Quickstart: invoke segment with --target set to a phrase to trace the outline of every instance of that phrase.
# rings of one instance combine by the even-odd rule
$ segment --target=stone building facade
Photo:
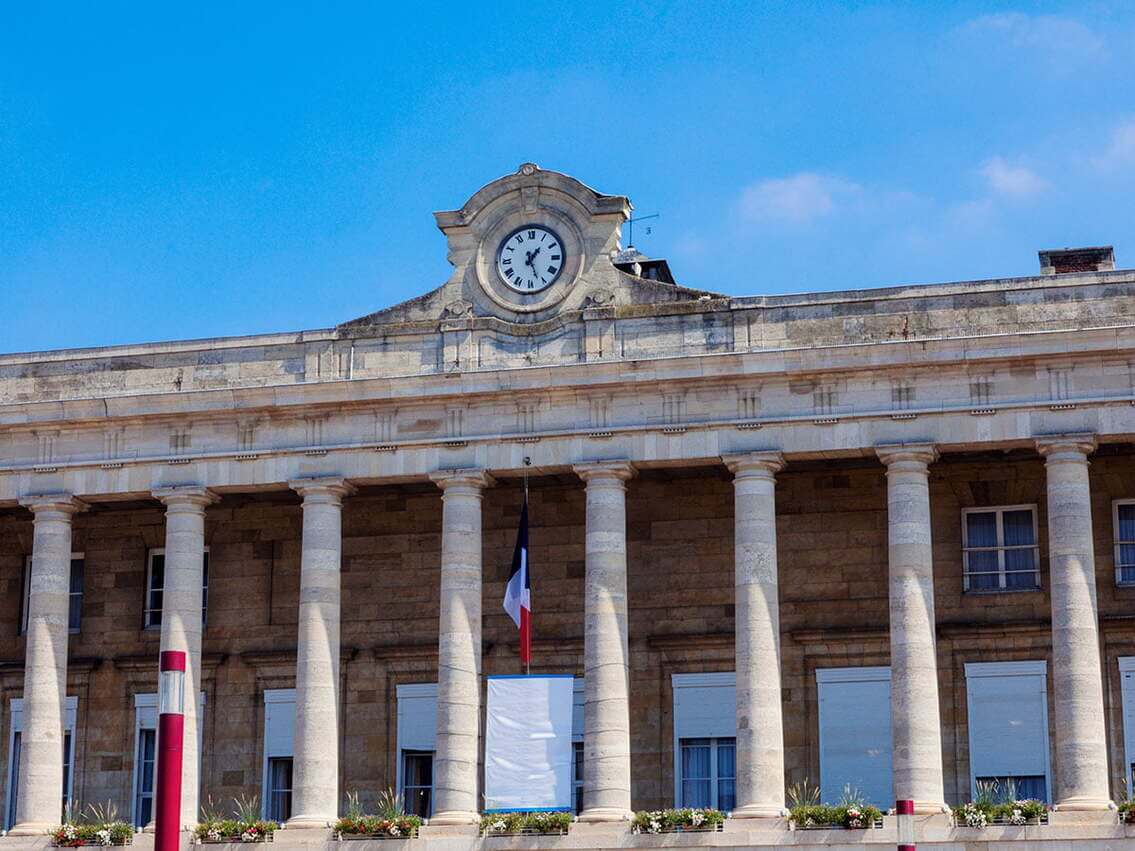
[[[329,330],[0,356],[0,737],[7,827],[33,836],[58,820],[60,799],[113,802],[143,825],[158,649],[187,649],[198,702],[186,705],[190,740],[182,819],[192,824],[203,800],[259,795],[295,828],[321,829],[354,790],[367,802],[394,786],[432,811],[432,826],[470,824],[478,811],[482,676],[518,671],[516,629],[500,606],[527,482],[535,617],[534,670],[578,676],[580,820],[623,825],[629,811],[692,803],[728,806],[750,843],[782,821],[787,784],[862,784],[882,804],[908,797],[927,818],[973,796],[976,780],[1011,779],[1055,806],[1051,838],[1112,841],[1135,750],[1135,314],[1135,272],[1115,270],[1110,249],[1042,252],[1040,276],[789,296],[730,297],[674,284],[668,265],[619,246],[629,200],[597,193],[570,177],[526,164],[436,219],[448,242],[452,277],[431,293]],[[409,747],[410,731],[431,730],[430,745]],[[510,252],[525,269],[519,287],[508,273]]]

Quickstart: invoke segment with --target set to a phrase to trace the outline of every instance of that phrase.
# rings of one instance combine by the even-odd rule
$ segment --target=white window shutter
[[[295,689],[272,689],[264,691],[265,709],[265,759],[287,757],[292,757],[294,753]]]
[[[966,678],[971,782],[980,777],[1023,776],[1044,776],[1049,787],[1049,753],[1047,716],[1046,665],[1044,661],[1002,663],[966,663]]]
[[[437,685],[433,683],[419,683],[417,684],[402,684],[397,687],[398,713],[397,722],[399,751],[408,750],[435,751],[437,723]]]
[[[819,700],[821,798],[825,803],[838,803],[846,785],[854,786],[868,802],[885,810],[893,806],[890,670],[886,667],[816,669]]]

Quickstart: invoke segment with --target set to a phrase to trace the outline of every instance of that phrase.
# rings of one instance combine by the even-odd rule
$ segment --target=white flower
[[[214,841],[219,841],[221,838],[221,834],[219,830],[214,827],[209,830],[206,835],[207,838]]]
[[[966,803],[963,809],[963,813],[965,822],[968,827],[977,828],[984,828],[988,822],[985,812],[972,803]]]
[[[691,823],[694,827],[700,826],[705,820],[705,813],[701,810],[694,810],[691,815],[690,819]]]
[[[104,828],[104,829],[97,831],[96,836],[101,844],[108,846],[112,844],[111,835],[110,831]]]
[[[649,823],[649,832],[656,834],[661,832],[661,823],[656,819],[651,819]]]
[[[70,840],[77,838],[77,831],[73,824],[66,824],[63,831],[65,837]]]
[[[389,835],[396,837],[400,836],[401,832],[396,824],[391,824],[389,831]]]
[[[506,823],[502,820],[497,820],[490,825],[490,829],[494,831],[504,831],[506,827]]]
[[[250,828],[241,833],[241,842],[255,842],[260,838],[259,833],[255,828]]]

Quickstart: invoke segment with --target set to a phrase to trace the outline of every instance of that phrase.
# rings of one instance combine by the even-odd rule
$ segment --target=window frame
[[[963,592],[969,594],[987,594],[1032,592],[1042,590],[1041,577],[1041,560],[1037,503],[963,508],[961,514],[961,537],[963,560]],[[1009,550],[1020,550],[1033,549],[1035,586],[1026,588],[1006,588],[1006,575],[1005,553]],[[998,563],[997,575],[999,584],[997,588],[971,588],[970,552],[996,552]],[[1004,545],[1003,513],[1028,510],[1032,517],[1033,545]],[[997,544],[991,547],[969,546],[968,535],[968,516],[972,514],[991,514],[995,514]],[[978,572],[977,575],[992,575],[988,572]],[[1013,571],[1013,573],[1024,573],[1024,571]]]
[[[21,753],[22,743],[23,698],[11,698],[9,702],[9,720],[7,762],[7,781],[4,798],[4,807],[3,818],[4,830],[10,830],[13,825],[16,799],[13,793],[16,789],[19,769],[18,761],[13,760],[16,736],[21,735]],[[64,741],[66,748],[64,755],[64,778],[66,782],[63,789],[63,797],[60,801],[60,808],[61,817],[66,802],[74,801],[76,738],[78,696],[66,696],[64,706]],[[19,713],[20,723],[16,723],[16,713]]]
[[[684,801],[684,785],[687,778],[683,775],[681,754],[684,747],[709,747],[710,776],[706,778],[690,778],[696,780],[708,780],[710,784],[710,799],[709,808],[722,809],[720,797],[720,781],[732,779],[736,790],[736,737],[718,737],[688,736],[678,739],[678,763],[676,767],[679,789],[679,797],[675,804],[680,808],[685,808],[695,806]],[[719,776],[719,749],[726,744],[734,749],[734,775],[730,778]],[[706,741],[705,745],[683,744]],[[732,808],[723,811],[731,812]]]
[[[79,634],[81,629],[82,613],[82,602],[84,593],[86,568],[85,561],[85,552],[71,552],[69,564],[69,595],[68,630],[69,634]],[[30,582],[33,556],[29,553],[25,558],[22,579],[20,618],[18,628],[18,636],[26,636],[30,614]],[[75,561],[82,562],[82,567],[79,572],[82,587],[77,593],[74,589],[74,565]],[[75,626],[70,623],[71,606],[76,595],[79,599],[78,622]]]
[[[295,734],[294,721],[296,698],[296,691],[293,687],[279,689],[263,689],[263,701],[262,766],[261,812],[265,819],[269,818],[270,800],[270,767],[272,760],[288,758],[293,759],[293,792],[294,790],[294,759],[295,755],[294,738]],[[276,752],[270,747],[269,706],[289,707],[292,718],[292,746],[289,754]]]
[[[1113,562],[1116,587],[1135,587],[1135,579],[1125,580],[1121,577],[1124,566],[1121,559],[1121,547],[1127,545],[1135,545],[1135,540],[1125,541],[1121,539],[1120,534],[1119,512],[1122,507],[1127,506],[1135,507],[1135,498],[1113,499],[1112,507],[1113,555]],[[1128,566],[1130,570],[1135,570],[1135,563]]]
[[[436,750],[425,750],[413,748],[404,748],[399,750],[399,774],[402,784],[400,793],[402,800],[408,804],[410,797],[407,793],[406,789],[429,789],[428,811],[423,818],[428,818],[432,816],[434,803],[436,759]],[[430,763],[430,773],[431,783],[427,786],[422,785],[406,786],[406,771],[407,761],[411,758],[420,758],[428,756]]]
[[[405,759],[407,754],[432,753],[436,760],[436,737],[427,743],[433,747],[424,747],[426,740],[403,741],[403,715],[413,710],[420,712],[426,711],[432,701],[433,710],[436,715],[437,697],[437,682],[398,683],[395,690],[396,708],[396,787],[396,792],[405,802]],[[430,806],[432,811],[434,801],[433,790],[431,787]],[[436,736],[436,722],[430,727]]]
[[[164,572],[165,566],[163,560],[163,584],[160,590],[163,596],[162,601],[163,605],[159,608],[151,608],[150,603],[152,593],[153,561],[155,555],[165,556],[165,547],[158,547],[147,550],[144,588],[142,630],[161,630],[161,619],[154,623],[152,619],[155,612],[160,613],[164,611],[165,591]],[[207,619],[210,557],[209,559],[210,546],[205,546],[203,550],[202,595],[202,626],[203,630],[208,627]]]
[[[264,786],[266,796],[263,808],[265,819],[276,821],[281,824],[285,824],[291,817],[293,795],[294,791],[294,755],[292,756],[272,756],[266,758]],[[271,782],[273,763],[289,763],[288,774],[290,778],[289,787],[285,790],[279,790],[274,788]],[[287,815],[273,812],[273,802],[278,791],[286,791],[288,798]]]
[[[988,775],[978,775],[972,754],[973,742],[973,726],[975,717],[974,692],[970,685],[971,681],[984,678],[1003,679],[1014,677],[1029,678],[1040,677],[1041,715],[1039,729],[1044,768],[1045,788],[1045,801],[1049,804],[1053,803],[1053,791],[1054,777],[1052,769],[1051,751],[1052,745],[1049,734],[1050,717],[1047,668],[1046,659],[1003,662],[966,662],[963,669],[966,692],[966,720],[967,754],[969,758],[969,777],[971,797],[976,791],[976,783],[979,776],[983,777]],[[994,776],[1014,776],[1006,773]]]

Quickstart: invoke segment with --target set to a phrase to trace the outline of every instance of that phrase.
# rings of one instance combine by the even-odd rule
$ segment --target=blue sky
[[[661,213],[650,236],[635,240],[647,254],[667,257],[681,283],[739,295],[1035,274],[1038,248],[1114,243],[1121,268],[1135,266],[1135,3],[630,3],[577,1],[569,3],[371,3],[16,4],[0,24],[0,352],[323,328],[432,289],[448,276],[444,241],[430,213],[457,207],[481,185],[529,160],[574,175],[601,191],[629,195],[640,214]]]

